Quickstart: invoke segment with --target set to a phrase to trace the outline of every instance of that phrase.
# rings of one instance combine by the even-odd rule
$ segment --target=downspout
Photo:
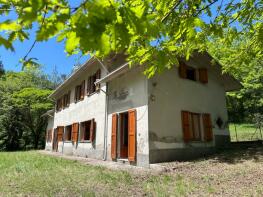
[[[100,90],[104,93],[105,93],[105,112],[104,129],[104,142],[103,157],[104,162],[107,158],[107,142],[108,126],[108,96],[107,92],[108,88],[108,84],[106,81],[105,90],[104,92],[104,90],[100,88]],[[100,59],[95,56],[94,56],[100,64],[103,69],[106,73],[107,75],[109,72],[107,68],[102,62]]]

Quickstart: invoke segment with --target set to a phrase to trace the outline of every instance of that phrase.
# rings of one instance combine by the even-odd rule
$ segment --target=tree
[[[0,44],[4,46],[8,49],[14,50],[12,43],[18,39],[22,41],[29,38],[29,30],[36,30],[36,39],[29,51],[25,55],[21,62],[25,65],[30,64],[35,64],[35,59],[28,56],[37,41],[43,41],[56,37],[58,42],[65,41],[65,48],[68,54],[79,53],[85,54],[92,53],[102,58],[113,52],[115,53],[122,52],[126,53],[131,65],[142,64],[146,65],[146,74],[151,77],[156,73],[169,68],[174,65],[178,65],[178,58],[186,57],[187,60],[194,50],[202,51],[207,50],[208,44],[213,36],[218,37],[222,43],[231,43],[236,36],[241,35],[246,35],[252,39],[252,46],[258,53],[262,53],[263,43],[263,25],[262,21],[263,17],[263,4],[261,0],[245,0],[241,1],[225,0],[139,0],[83,0],[77,7],[72,7],[69,0],[30,0],[26,1],[10,0],[0,0],[0,7],[1,9],[0,14],[6,16],[9,20],[0,23],[0,30],[5,32],[7,36],[0,36]],[[17,18],[9,17],[15,11]]]
[[[53,84],[47,80],[48,76],[47,76],[37,69],[33,69],[27,70],[27,69],[21,72],[6,72],[0,79],[0,150],[14,150],[36,148],[43,148],[44,144],[44,137],[45,133],[46,119],[41,117],[43,113],[52,108],[53,104],[51,100],[47,99],[52,90],[48,87],[53,87]]]
[[[1,60],[0,62],[0,78],[3,74],[4,75],[5,72],[3,63],[2,62]]]
[[[224,71],[231,74],[242,83],[243,87],[240,91],[236,92],[228,93],[227,96],[228,109],[231,121],[236,122],[242,122],[247,121],[252,122],[256,114],[260,114],[263,115],[263,57],[262,53],[258,53],[257,49],[253,48],[253,41],[250,37],[242,36],[240,37],[236,37],[234,41],[231,45],[226,45],[222,43],[218,39],[214,39],[212,44],[209,47],[209,52],[220,62],[224,65],[228,65],[223,67]]]
[[[38,146],[41,144],[43,148],[45,137],[45,132],[47,124],[47,120],[42,116],[45,112],[53,107],[52,102],[48,98],[52,91],[43,89],[33,88],[26,88],[14,93],[13,97],[15,108],[17,108],[23,116],[22,115],[21,122],[24,129],[25,127],[23,134],[24,146],[30,145],[26,148],[32,148],[36,149],[41,147]],[[29,147],[32,145],[34,147]]]

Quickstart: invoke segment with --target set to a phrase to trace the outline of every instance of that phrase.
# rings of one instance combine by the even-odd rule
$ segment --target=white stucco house
[[[78,69],[49,96],[56,101],[56,108],[46,113],[49,117],[47,131],[46,150],[57,151],[63,154],[126,162],[135,165],[147,167],[152,163],[176,160],[188,159],[212,152],[217,147],[222,147],[228,144],[230,140],[225,94],[229,91],[238,90],[242,85],[228,74],[222,74],[220,64],[211,65],[212,57],[207,53],[198,54],[191,57],[189,61],[181,61],[179,66],[175,66],[161,74],[157,74],[149,80],[143,73],[144,68],[140,66],[130,68],[123,55],[114,55],[103,61],[93,57]]]

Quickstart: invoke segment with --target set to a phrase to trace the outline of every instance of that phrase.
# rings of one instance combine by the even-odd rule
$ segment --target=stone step
[[[118,160],[117,158],[117,162],[123,164],[129,164],[129,163],[128,159],[119,158]]]

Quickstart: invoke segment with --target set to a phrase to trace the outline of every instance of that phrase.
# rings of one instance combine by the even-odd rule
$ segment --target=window
[[[57,100],[56,105],[56,111],[58,111],[62,110],[63,106],[63,102],[62,98],[61,98]]]
[[[96,127],[94,119],[87,121],[81,123],[80,126],[81,126],[80,129],[80,140],[83,141],[93,141],[95,136],[95,127]]]
[[[197,69],[190,66],[189,66],[183,62],[180,62],[179,69],[179,76],[182,78],[191,80],[195,81],[199,80],[200,82],[204,84],[208,83],[208,75],[207,68],[201,68]]]
[[[99,68],[95,74],[91,75],[88,79],[87,90],[87,94],[90,95],[97,91],[99,91],[100,87],[100,85],[95,86],[97,85],[95,85],[96,80],[100,79],[101,75],[101,72]]]
[[[47,142],[51,142],[52,140],[52,130],[48,130],[46,134],[46,140]]]
[[[181,115],[182,117],[182,124],[184,141],[186,142],[193,141],[201,141],[202,139],[202,132],[203,134],[203,139],[206,141],[211,141],[213,138],[212,127],[211,118],[210,114],[202,114],[185,111],[182,111]],[[203,130],[201,130],[201,122],[202,124],[202,126]],[[201,115],[202,117],[202,122],[201,120]]]
[[[186,68],[186,79],[187,79],[191,80],[196,81],[196,69],[192,67],[188,66]]]
[[[200,141],[201,139],[201,135],[200,120],[200,114],[196,113],[190,113],[190,130],[193,142],[194,141]]]
[[[64,108],[69,107],[70,103],[70,90],[68,93],[63,96],[63,106]]]
[[[81,84],[81,85],[76,86],[75,89],[75,102],[77,102],[84,99],[85,91],[85,79]]]
[[[72,127],[72,125],[68,125],[70,126],[66,126],[65,128],[64,141],[71,141]]]

